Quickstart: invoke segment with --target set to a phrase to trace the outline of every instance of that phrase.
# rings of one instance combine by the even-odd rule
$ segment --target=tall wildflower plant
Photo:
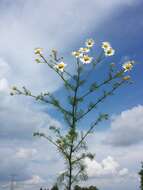
[[[87,136],[94,132],[95,127],[101,122],[108,119],[108,114],[104,113],[100,113],[95,120],[93,120],[86,130],[82,131],[79,127],[80,121],[93,111],[119,88],[123,85],[130,82],[130,76],[126,75],[127,71],[131,70],[134,64],[134,61],[128,61],[122,65],[122,66],[118,71],[114,64],[109,64],[109,67],[107,75],[100,83],[96,81],[90,80],[90,76],[92,73],[96,73],[96,68],[98,64],[109,57],[114,55],[115,51],[111,46],[109,42],[103,42],[101,46],[101,53],[97,56],[91,56],[91,50],[93,53],[94,39],[89,39],[85,42],[85,46],[76,51],[71,52],[75,60],[76,70],[74,74],[71,74],[67,69],[68,65],[64,63],[63,58],[58,57],[57,50],[53,49],[48,59],[44,56],[42,48],[36,48],[35,51],[36,59],[35,59],[37,63],[42,63],[46,64],[49,68],[55,72],[63,82],[65,88],[68,92],[69,96],[67,98],[66,107],[61,103],[59,99],[49,92],[43,93],[43,92],[38,95],[34,95],[30,90],[25,87],[21,89],[14,86],[12,89],[11,95],[22,95],[29,96],[39,101],[44,102],[53,106],[57,110],[61,113],[68,127],[67,128],[66,133],[59,128],[55,126],[49,126],[49,129],[55,134],[53,138],[48,135],[44,133],[36,132],[32,135],[45,138],[56,147],[59,152],[63,157],[65,162],[66,170],[59,175],[58,179],[58,183],[63,185],[64,189],[71,190],[75,184],[82,180],[86,180],[88,177],[86,171],[85,158],[94,159],[94,154],[88,152],[87,144],[86,140]],[[104,92],[100,96],[92,102],[88,102],[90,95],[100,91]],[[90,66],[87,73],[84,67],[88,67],[88,63]],[[108,86],[108,90],[106,90],[105,86]],[[82,109],[84,104],[86,108]]]

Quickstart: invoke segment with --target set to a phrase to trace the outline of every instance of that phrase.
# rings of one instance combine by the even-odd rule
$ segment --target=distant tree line
[[[74,187],[74,190],[99,190],[96,186],[82,187],[81,187],[77,185]],[[58,186],[56,185],[55,185],[50,189],[53,190],[59,190]],[[48,188],[40,188],[40,190],[51,190]]]
[[[85,187],[81,187],[77,185],[74,187],[74,190],[97,190],[99,189],[95,186]]]
[[[53,190],[59,190],[58,186],[56,185],[55,185],[50,189]],[[42,188],[41,186],[40,190],[51,190],[48,188]]]

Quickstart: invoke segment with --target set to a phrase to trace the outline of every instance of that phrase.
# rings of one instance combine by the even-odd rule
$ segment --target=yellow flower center
[[[81,54],[79,52],[75,52],[75,56],[79,56]]]
[[[130,69],[130,65],[128,65],[127,64],[126,69]]]
[[[130,63],[129,63],[125,65],[125,69],[128,70],[129,70],[134,66]]]
[[[92,42],[90,41],[89,40],[88,45],[92,45]]]
[[[58,64],[58,68],[60,69],[64,68],[64,64],[62,63],[60,64]]]
[[[112,49],[108,49],[110,50],[107,50],[107,54],[111,54],[112,53]]]
[[[41,54],[42,50],[44,49],[41,48],[36,48],[35,50],[35,54]]]
[[[109,47],[107,46],[109,45],[105,44],[103,46],[105,49]]]
[[[91,59],[87,56],[84,56],[84,60],[85,62],[90,60]]]

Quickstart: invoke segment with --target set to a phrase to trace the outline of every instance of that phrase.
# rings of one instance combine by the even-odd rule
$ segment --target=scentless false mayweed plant
[[[66,104],[61,103],[60,97],[59,99],[49,92],[43,92],[38,95],[34,95],[30,90],[25,87],[21,89],[16,87],[12,87],[11,95],[22,95],[29,96],[39,101],[44,102],[51,105],[62,115],[65,120],[66,130],[62,130],[61,128],[54,126],[49,126],[49,129],[54,133],[53,137],[41,132],[36,132],[32,135],[42,137],[46,139],[55,146],[64,159],[66,168],[61,174],[60,172],[57,182],[63,189],[71,190],[75,184],[82,180],[86,180],[88,176],[86,172],[85,158],[94,159],[94,154],[88,152],[86,139],[88,135],[92,133],[97,125],[101,122],[108,119],[108,114],[104,113],[99,114],[96,119],[94,118],[90,125],[84,129],[79,128],[80,121],[87,116],[90,112],[95,110],[98,106],[106,100],[108,96],[111,96],[117,89],[123,85],[132,82],[130,81],[131,77],[125,73],[131,70],[134,65],[134,61],[126,61],[119,70],[115,64],[108,64],[108,70],[107,74],[101,82],[90,80],[91,73],[95,75],[98,64],[102,62],[107,59],[115,54],[115,50],[111,46],[109,42],[103,42],[101,45],[101,51],[99,56],[94,56],[94,45],[95,43],[93,39],[88,39],[85,43],[85,47],[82,47],[78,50],[72,52],[75,70],[75,74],[73,74],[67,70],[68,64],[63,62],[63,58],[58,57],[58,52],[54,48],[51,52],[51,55],[47,58],[44,56],[42,48],[36,48],[35,51],[36,59],[34,60],[38,63],[44,63],[52,70],[56,73],[63,82],[65,90],[69,93],[65,95],[64,100]],[[89,95],[100,92],[101,90],[100,96],[96,98],[94,96],[94,101],[90,103]],[[87,72],[87,67],[89,68]]]

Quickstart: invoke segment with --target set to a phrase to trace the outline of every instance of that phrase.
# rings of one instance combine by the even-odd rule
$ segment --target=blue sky
[[[87,38],[93,38],[95,41],[95,50],[99,51],[102,41],[109,41],[116,51],[116,55],[101,64],[97,69],[97,75],[101,80],[103,76],[102,72],[107,64],[114,61],[120,67],[125,60],[134,59],[137,63],[131,74],[133,80],[133,84],[120,89],[116,93],[113,97],[109,97],[105,103],[97,110],[109,113],[111,117],[109,121],[99,126],[96,131],[88,140],[89,146],[89,150],[96,153],[96,159],[92,162],[86,160],[88,168],[89,179],[84,185],[94,184],[98,186],[100,190],[139,189],[139,181],[137,173],[140,167],[140,163],[143,159],[142,146],[143,148],[143,92],[142,87],[143,81],[142,72],[143,68],[142,61],[142,49],[143,13],[142,9],[143,3],[141,0],[109,0],[106,2],[102,0],[92,0],[88,2],[84,0],[73,0],[69,1],[63,0],[60,1],[56,0],[51,1],[47,0],[40,1],[36,0],[27,1],[19,0],[12,1],[8,0],[0,0],[0,95],[0,163],[0,189],[9,189],[10,175],[16,174],[15,180],[19,182],[14,184],[17,189],[32,190],[41,186],[51,186],[54,182],[56,177],[60,171],[64,170],[63,162],[53,147],[45,141],[32,137],[32,133],[38,129],[47,131],[48,125],[52,124],[62,127],[61,118],[50,108],[43,106],[26,97],[9,97],[9,90],[12,85],[22,86],[24,85],[31,89],[34,93],[38,93],[43,90],[48,90],[63,99],[63,84],[55,74],[44,65],[38,65],[34,63],[34,48],[39,46],[44,48],[45,54],[49,53],[51,48],[57,48],[68,65],[68,69],[72,72],[72,62],[71,51],[82,46]],[[84,122],[84,125],[88,124],[95,115],[93,112]],[[96,80],[96,76],[92,75],[90,81]]]

